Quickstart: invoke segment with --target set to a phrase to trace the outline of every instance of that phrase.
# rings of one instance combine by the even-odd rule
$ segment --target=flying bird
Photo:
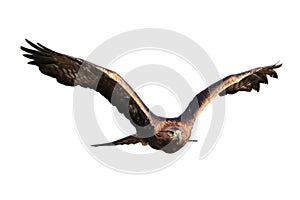
[[[189,104],[185,110],[180,116],[173,118],[167,118],[155,115],[143,102],[131,87],[120,75],[115,72],[82,59],[73,57],[56,52],[38,43],[35,44],[26,39],[26,41],[33,49],[26,48],[21,46],[21,49],[26,52],[24,56],[32,60],[28,64],[36,65],[42,73],[54,78],[60,83],[67,86],[80,86],[85,88],[89,88],[98,92],[104,97],[123,114],[136,129],[136,133],[113,142],[91,145],[95,147],[102,146],[108,146],[140,143],[144,145],[150,145],[153,149],[161,150],[167,153],[173,153],[177,151],[190,141],[191,132],[195,121],[198,116],[209,103],[218,95],[223,96],[229,94],[234,94],[240,91],[245,91],[249,92],[253,89],[258,92],[260,88],[260,83],[268,84],[267,74],[273,78],[278,78],[277,73],[273,70],[282,66],[282,64],[276,64],[268,66],[255,68],[248,71],[228,76],[218,81],[196,95]]]

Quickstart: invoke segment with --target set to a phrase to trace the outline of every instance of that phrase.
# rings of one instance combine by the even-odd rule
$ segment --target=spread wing
[[[136,128],[151,125],[150,113],[149,110],[130,86],[116,73],[112,71],[96,65],[84,60],[61,54],[47,48],[39,43],[35,44],[27,40],[26,40],[28,44],[32,46],[35,49],[30,49],[23,47],[20,48],[27,53],[22,55],[32,60],[28,63],[30,64],[37,65],[43,74],[53,77],[60,83],[69,86],[77,86],[77,85],[95,90],[105,97],[112,105],[116,106],[119,112],[124,114]]]
[[[188,106],[187,108],[181,116],[185,120],[189,122],[194,122],[196,118],[201,112],[212,100],[212,99],[218,95],[223,96],[227,94],[234,94],[240,91],[245,91],[249,92],[253,89],[258,92],[260,88],[260,83],[268,84],[267,74],[268,75],[273,78],[278,78],[278,76],[274,69],[278,68],[282,66],[282,64],[276,64],[269,66],[256,68],[242,73],[231,75],[213,84],[195,96]]]

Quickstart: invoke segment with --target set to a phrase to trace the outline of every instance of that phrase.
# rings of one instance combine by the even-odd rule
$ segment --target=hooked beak
[[[182,142],[182,135],[181,131],[176,131],[175,134],[175,136],[178,142],[177,141],[178,144]]]

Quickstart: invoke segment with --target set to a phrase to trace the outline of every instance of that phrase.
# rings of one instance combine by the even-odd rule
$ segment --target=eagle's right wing
[[[151,115],[149,110],[130,86],[116,73],[112,71],[96,65],[84,60],[55,52],[38,43],[37,45],[27,40],[26,41],[35,49],[30,49],[23,47],[20,48],[26,52],[25,57],[32,59],[29,64],[37,65],[43,74],[53,77],[60,83],[69,86],[75,86],[77,85],[95,90],[105,97],[112,105],[116,106],[119,112],[124,114],[127,119],[137,128],[149,126],[147,127],[153,128],[151,122]]]

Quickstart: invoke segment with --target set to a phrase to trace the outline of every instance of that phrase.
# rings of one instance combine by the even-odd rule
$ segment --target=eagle
[[[195,120],[207,105],[217,96],[223,96],[229,94],[234,94],[240,91],[244,91],[249,92],[253,89],[259,92],[261,83],[268,84],[267,74],[273,78],[279,78],[275,70],[283,65],[279,63],[273,65],[255,68],[241,73],[230,75],[214,83],[194,97],[181,115],[177,117],[169,118],[158,116],[151,112],[132,88],[118,73],[105,68],[82,59],[59,53],[48,48],[39,43],[33,43],[26,39],[26,41],[32,48],[20,47],[26,53],[22,55],[30,59],[29,64],[38,66],[41,73],[54,78],[60,83],[67,86],[79,86],[97,91],[122,113],[136,129],[136,133],[118,140],[112,142],[90,145],[94,147],[142,143],[142,145],[148,145],[154,149],[163,151],[167,153],[173,153],[177,151],[190,141],[195,141],[190,139],[191,134]]]

